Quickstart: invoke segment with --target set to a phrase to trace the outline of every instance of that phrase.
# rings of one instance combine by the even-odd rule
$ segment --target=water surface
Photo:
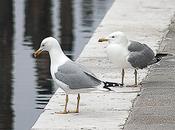
[[[55,91],[57,87],[52,82],[49,67],[50,61],[48,55],[44,54],[38,59],[33,58],[32,54],[39,46],[43,38],[50,36],[57,38],[61,42],[61,46],[66,54],[72,59],[74,60],[78,57],[82,50],[108,9],[112,5],[112,0],[0,0],[0,130],[29,130],[32,126]]]

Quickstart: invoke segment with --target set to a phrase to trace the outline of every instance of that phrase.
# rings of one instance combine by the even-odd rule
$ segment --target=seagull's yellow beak
[[[36,57],[40,55],[42,51],[40,48],[36,51],[35,51],[33,55],[35,56],[33,57]]]
[[[100,42],[109,41],[109,39],[105,38],[101,38],[97,41]]]

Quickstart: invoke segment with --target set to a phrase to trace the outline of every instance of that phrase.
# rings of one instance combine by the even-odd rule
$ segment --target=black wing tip
[[[119,86],[119,87],[124,85],[120,83],[110,82],[104,82],[103,80],[104,86],[103,88],[110,90],[112,90],[108,87],[115,87]]]
[[[160,58],[168,56],[173,56],[173,54],[164,52],[160,53],[157,53],[155,57],[158,58]]]
[[[106,86],[102,87],[106,89],[108,89],[110,91],[112,91],[112,89]]]

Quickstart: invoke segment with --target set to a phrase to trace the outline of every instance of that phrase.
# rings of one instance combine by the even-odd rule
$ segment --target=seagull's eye
[[[112,38],[115,38],[115,36],[112,36]]]
[[[42,48],[43,47],[46,45],[42,44]]]

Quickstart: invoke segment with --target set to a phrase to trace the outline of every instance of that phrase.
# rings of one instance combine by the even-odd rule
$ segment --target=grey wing
[[[101,82],[101,81],[95,78],[91,75],[86,73],[83,69],[76,64],[76,63],[70,61],[68,62],[67,62],[63,65],[59,67],[57,72],[55,73],[55,77],[59,80],[66,84],[72,89],[81,89],[90,88],[94,88],[102,83]]]
[[[84,66],[76,62],[74,63],[76,64],[82,69],[83,69],[84,72],[94,77],[95,79],[96,77],[96,76]]]
[[[142,69],[148,66],[151,61],[152,61],[154,57],[154,53],[151,48],[150,48],[145,44],[141,44],[135,43],[135,45],[132,45],[132,47],[130,47],[130,51],[131,49],[132,48],[132,50],[134,50],[134,47],[136,48],[135,51],[132,51],[131,50],[130,54],[128,58],[128,62],[130,62],[130,63],[134,68],[138,68]],[[128,49],[129,51],[129,46]],[[137,46],[138,44],[138,48]]]
[[[130,41],[130,45],[128,46],[128,50],[131,52],[140,51],[144,50],[145,46],[145,44],[141,44],[140,42],[134,41]],[[148,47],[147,44],[146,46]]]

